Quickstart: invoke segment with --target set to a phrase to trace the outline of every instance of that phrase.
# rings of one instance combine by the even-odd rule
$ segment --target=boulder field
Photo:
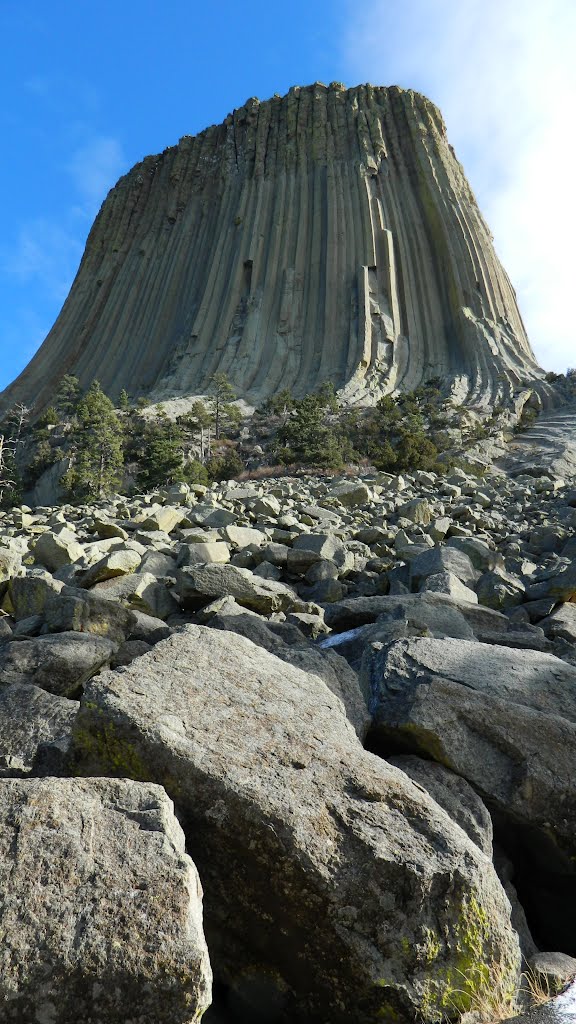
[[[522,1006],[521,971],[576,973],[576,870],[574,766],[576,754],[576,481],[552,473],[509,475],[492,468],[479,479],[456,469],[443,478],[432,473],[331,478],[308,476],[174,488],[85,506],[19,507],[0,514],[0,899],[2,1020],[46,1024],[170,1024],[253,1022],[296,1024],[436,1023],[473,1011],[481,1021]]]

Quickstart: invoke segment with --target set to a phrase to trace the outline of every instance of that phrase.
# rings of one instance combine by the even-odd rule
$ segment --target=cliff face
[[[395,388],[411,388],[433,375],[453,379],[462,400],[494,402],[522,383],[542,376],[531,351],[508,277],[496,257],[489,232],[447,139],[441,114],[429,100],[409,90],[363,86],[352,89],[316,84],[264,102],[252,98],[223,122],[135,166],[109,194],[93,226],[75,282],[58,319],[34,360],[0,399],[2,409],[19,400],[38,407],[50,401],[59,376],[74,372],[86,386],[96,377],[112,396],[124,386],[132,397],[142,393],[158,399],[205,392],[215,371],[226,371],[239,393],[255,403],[287,385],[300,395],[330,379],[349,401],[370,401]]]

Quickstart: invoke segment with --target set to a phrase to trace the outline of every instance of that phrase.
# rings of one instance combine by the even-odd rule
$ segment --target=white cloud
[[[63,302],[67,295],[78,266],[83,247],[79,240],[63,228],[47,219],[35,219],[21,226],[15,244],[9,248],[4,245],[0,254],[0,270],[3,274],[14,276],[22,283],[29,282],[41,285],[45,292],[51,299]]]
[[[86,202],[91,216],[104,200],[108,191],[116,182],[126,163],[120,143],[112,137],[96,136],[75,151],[67,165],[67,169],[79,194]]]
[[[344,55],[350,79],[416,88],[430,96],[442,109],[450,136],[494,234],[497,249],[512,279],[536,354],[544,367],[562,370],[576,362],[576,346],[567,301],[572,285],[572,248],[576,230],[576,210],[572,184],[575,150],[572,121],[576,95],[576,65],[572,56],[576,29],[576,6],[572,0],[413,0],[409,5],[398,0],[367,0],[358,15],[350,2]]]

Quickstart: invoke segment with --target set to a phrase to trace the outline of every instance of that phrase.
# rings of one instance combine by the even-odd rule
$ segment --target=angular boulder
[[[98,583],[111,579],[135,573],[139,567],[143,556],[138,551],[128,548],[120,548],[109,552],[90,567],[82,577],[82,587],[88,589]]]
[[[474,567],[468,555],[463,551],[450,547],[436,546],[427,551],[423,552],[410,562],[410,582],[412,590],[417,590],[428,577],[444,572],[450,572],[469,588],[473,588],[480,574]]]
[[[451,639],[402,639],[379,651],[367,647],[363,661],[361,684],[372,688],[374,732],[386,742],[393,738],[407,749],[430,756],[464,778],[505,815],[546,831],[552,829],[562,844],[576,853],[576,781],[573,768],[576,761],[576,668],[548,654]]]
[[[25,640],[11,641],[0,648],[0,684],[29,683],[58,695],[73,696],[81,685],[101,668],[109,663],[116,645],[109,639],[86,633],[63,632]]]
[[[116,601],[132,610],[141,610],[147,614],[164,620],[170,615],[179,610],[179,606],[171,592],[166,585],[147,572],[138,572],[104,581],[95,585],[90,593],[108,601]]]
[[[48,531],[40,535],[34,544],[33,551],[35,561],[39,563],[52,572],[66,565],[75,562],[83,556],[84,550],[73,531],[64,527],[57,531]]]
[[[24,683],[0,687],[0,763],[7,765],[16,761],[25,770],[31,769],[37,757],[40,745],[48,745],[64,754],[68,748],[73,722],[79,706],[76,701],[50,694],[36,686]]]
[[[117,643],[122,643],[135,623],[135,614],[116,602],[100,598],[94,594],[78,588],[65,586],[59,593],[50,595],[47,600],[44,612],[44,623],[49,632],[58,633],[71,631],[92,634],[105,637]]]
[[[285,664],[241,637],[198,626],[186,626],[122,672],[108,672],[88,684],[75,732],[79,774],[116,773],[161,782],[174,798],[204,884],[207,938],[216,973],[246,1002],[246,1020],[257,1005],[261,1019],[359,1024],[378,1019],[437,1021],[447,1007],[469,1009],[479,974],[489,986],[496,970],[514,987],[518,966],[518,942],[509,922],[510,907],[490,862],[428,795],[416,787],[403,773],[363,750],[337,699],[320,680]]]
[[[202,927],[201,887],[194,865],[185,852],[183,833],[173,813],[172,803],[160,787],[121,779],[52,779],[0,780],[0,915],[2,938],[0,957],[0,1000],[4,1024],[78,1024],[79,1020],[114,1024],[187,1024],[199,1018],[210,1001],[211,973]]]
[[[207,603],[208,598],[231,596],[240,604],[265,614],[281,611],[291,610],[299,603],[295,593],[287,586],[278,582],[257,577],[249,570],[229,564],[212,563],[184,568],[178,572],[178,591],[184,607],[198,608]]]

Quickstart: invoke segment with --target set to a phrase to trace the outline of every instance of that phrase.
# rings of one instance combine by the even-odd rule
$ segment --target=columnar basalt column
[[[92,228],[75,282],[51,333],[25,371],[0,397],[0,410],[20,400],[40,408],[51,400],[60,376],[75,373],[86,386],[95,378],[115,397],[121,389],[159,399],[206,392],[215,371],[226,371],[238,393],[256,404],[284,386],[301,395],[330,379],[349,402],[371,402],[396,388],[406,389],[437,375],[458,385],[460,396],[473,403],[493,402],[543,375],[535,361],[509,280],[494,251],[491,236],[448,140],[440,112],[430,101],[413,91],[364,85],[351,89],[317,84],[262,102],[252,98],[222,122],[135,166],[110,192]]]

